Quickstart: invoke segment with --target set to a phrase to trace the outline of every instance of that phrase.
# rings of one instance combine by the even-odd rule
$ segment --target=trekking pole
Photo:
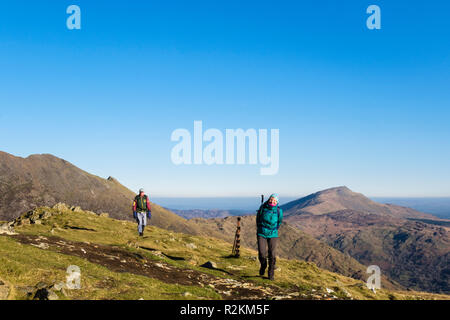
[[[241,229],[240,225],[241,217],[238,217],[237,220],[237,227],[234,242],[232,251],[232,255],[237,258],[241,257],[240,256],[240,229]]]
[[[264,202],[264,196],[262,193],[261,198],[261,204],[265,203]]]

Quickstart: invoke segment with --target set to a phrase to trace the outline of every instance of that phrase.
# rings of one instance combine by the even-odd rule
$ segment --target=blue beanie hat
[[[278,194],[274,194],[276,193],[272,194],[271,195],[269,198],[270,199],[271,198],[275,198],[277,201],[278,203],[279,199]]]

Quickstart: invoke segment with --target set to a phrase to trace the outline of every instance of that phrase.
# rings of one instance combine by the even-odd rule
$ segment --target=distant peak
[[[68,161],[52,154],[47,153],[43,153],[41,154],[32,154],[26,157],[25,160],[33,161],[35,160],[54,161],[52,162],[59,161],[60,161],[64,163],[68,163]]]
[[[48,158],[59,158],[51,154],[47,153],[43,153],[41,154],[32,154],[26,157],[29,158],[43,157]]]
[[[346,186],[336,186],[338,187],[334,187],[322,190],[323,191],[319,191],[320,193],[331,192],[353,192]]]

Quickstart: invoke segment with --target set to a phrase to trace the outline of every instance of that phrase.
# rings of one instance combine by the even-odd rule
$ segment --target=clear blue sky
[[[154,196],[249,196],[273,192],[288,196],[302,195],[332,186],[344,185],[370,196],[450,196],[450,1],[444,1],[166,1],[2,1],[0,12],[0,150],[21,156],[37,153],[50,153],[68,160],[83,169],[102,177],[113,176],[133,190],[143,186]],[[170,141],[171,132],[179,127],[192,130],[193,120],[202,120],[205,128],[280,128],[280,169],[276,176],[259,176],[259,166],[175,166],[170,159],[170,152],[175,143]],[[66,7],[72,4],[81,6],[82,29],[69,31],[66,27]],[[371,3],[381,6],[382,30],[366,29],[366,9]]]

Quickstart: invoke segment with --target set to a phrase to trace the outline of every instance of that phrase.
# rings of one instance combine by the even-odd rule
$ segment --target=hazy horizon
[[[260,202],[260,195],[253,197],[193,197],[189,198],[179,197],[151,197],[151,200],[160,205],[169,209],[186,210],[212,210],[216,209],[221,210],[237,210],[251,213],[259,208]],[[429,213],[440,218],[450,219],[450,197],[421,197],[417,198],[399,197],[368,197],[372,200],[381,203],[389,203],[409,207],[422,212]],[[280,195],[280,204],[283,205],[291,201],[298,199],[302,197],[288,197]]]

